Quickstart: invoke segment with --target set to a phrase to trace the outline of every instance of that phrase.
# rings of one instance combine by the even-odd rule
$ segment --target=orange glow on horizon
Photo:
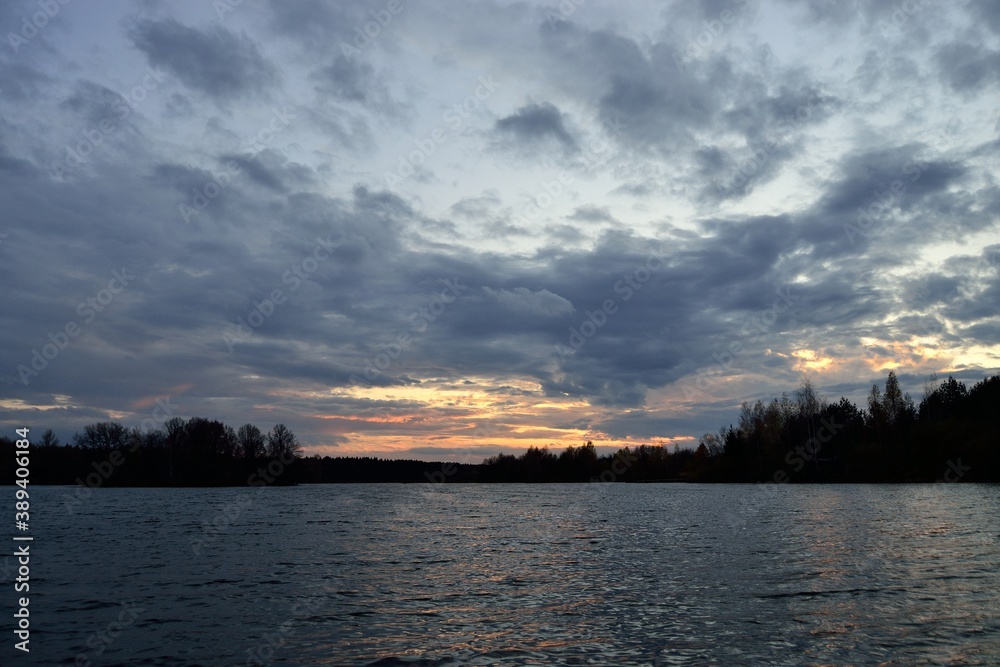
[[[595,404],[578,396],[548,394],[537,381],[510,377],[425,378],[404,386],[371,386],[287,388],[278,386],[269,392],[277,404],[289,399],[299,401],[319,396],[333,406],[326,414],[314,409],[304,416],[313,426],[306,455],[370,456],[477,463],[500,452],[519,455],[531,447],[546,448],[557,454],[591,440],[602,454],[643,445],[694,448],[702,431],[716,432],[709,424],[694,433],[675,433],[644,437],[622,435],[621,427],[634,417],[637,431],[658,420],[688,419],[709,404],[732,404],[732,414],[722,419],[717,426],[730,422],[738,412],[739,403],[767,386],[768,377],[748,369],[734,368],[730,375],[709,378],[701,389],[695,374],[664,386],[647,389],[645,404],[639,407],[612,407]],[[822,376],[821,384],[842,382],[900,367],[928,374],[955,367],[956,356],[934,348],[926,340],[892,341],[866,338],[861,353],[848,356],[841,347],[803,347],[787,353],[768,348],[766,356],[783,358],[792,369]],[[994,348],[976,351],[981,357],[1000,359]],[[775,386],[775,396],[783,389]]]
[[[793,367],[797,370],[802,371],[824,371],[830,368],[836,363],[834,358],[820,355],[822,354],[812,349],[803,349],[792,352],[792,356],[798,360]]]

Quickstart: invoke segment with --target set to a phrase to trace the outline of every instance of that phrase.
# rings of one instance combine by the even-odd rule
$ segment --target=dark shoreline
[[[249,423],[236,430],[220,422],[199,418],[168,420],[163,428],[144,432],[109,421],[88,425],[71,446],[58,444],[49,431],[29,447],[31,484],[63,484],[92,489],[99,487],[190,487],[265,486],[323,483],[572,483],[605,482],[667,483],[877,483],[1000,482],[1000,422],[994,417],[1000,402],[1000,374],[987,378],[970,388],[950,377],[922,399],[918,407],[900,388],[891,370],[882,389],[874,384],[865,410],[842,398],[834,404],[819,398],[808,381],[791,398],[786,394],[769,402],[743,403],[737,424],[703,435],[696,449],[650,445],[623,448],[601,457],[592,441],[557,452],[532,446],[519,456],[501,453],[476,464],[367,457],[303,457],[295,435],[281,423],[266,434]],[[0,436],[0,480],[15,481],[15,461],[24,456],[26,443]]]

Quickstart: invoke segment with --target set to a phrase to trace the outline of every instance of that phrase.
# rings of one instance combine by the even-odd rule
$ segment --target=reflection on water
[[[69,515],[60,500],[66,488],[35,489],[39,499],[32,587],[33,652],[27,664],[71,664],[78,655],[96,665],[190,665],[279,664],[350,665],[687,665],[1000,664],[1000,487],[983,485],[807,486],[581,484],[577,485],[348,485],[255,490],[102,489]],[[240,507],[195,554],[191,542],[205,532],[200,522],[216,520],[232,507]],[[141,610],[129,626],[113,628],[124,603]]]

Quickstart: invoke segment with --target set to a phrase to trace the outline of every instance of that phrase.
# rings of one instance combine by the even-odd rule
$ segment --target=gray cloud
[[[952,43],[944,46],[937,52],[937,60],[941,71],[954,90],[962,92],[978,90],[987,85],[995,85],[1000,77],[1000,51],[991,50],[967,43]]]
[[[539,144],[547,140],[555,140],[567,151],[573,151],[578,148],[577,143],[566,127],[564,116],[557,107],[549,103],[530,104],[519,109],[514,113],[496,121],[495,129],[499,134],[512,138],[524,147],[538,149]]]
[[[245,35],[237,35],[219,26],[202,30],[184,25],[173,19],[168,18],[157,21],[140,19],[129,31],[129,36],[135,47],[144,53],[154,67],[163,67],[189,87],[221,102],[250,95],[260,95],[281,80],[280,72],[262,53],[257,43]]]

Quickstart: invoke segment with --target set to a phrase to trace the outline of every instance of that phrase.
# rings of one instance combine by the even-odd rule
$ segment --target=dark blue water
[[[33,488],[32,653],[25,657],[4,646],[2,664],[177,665],[305,664],[318,665],[1000,665],[1000,485],[800,486],[582,484],[578,485],[358,485],[260,489],[102,489],[68,509],[68,487]],[[5,617],[15,594],[6,586]]]

